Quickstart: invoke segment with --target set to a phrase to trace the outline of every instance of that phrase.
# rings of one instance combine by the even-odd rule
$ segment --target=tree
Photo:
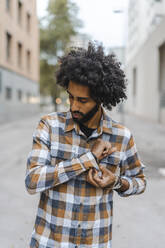
[[[40,24],[40,91],[42,95],[51,95],[54,104],[55,104],[55,100],[58,95],[59,91],[56,84],[54,75],[57,65],[58,56],[63,54],[69,45],[71,40],[71,37],[75,36],[78,32],[78,30],[82,25],[81,21],[77,18],[78,8],[74,3],[69,0],[49,0],[47,11],[47,15],[41,19]]]

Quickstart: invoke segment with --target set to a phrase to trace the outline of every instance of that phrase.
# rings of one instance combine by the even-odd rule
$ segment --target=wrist
[[[113,187],[113,189],[118,189],[119,190],[122,186],[122,180],[120,176],[116,176],[115,181]]]

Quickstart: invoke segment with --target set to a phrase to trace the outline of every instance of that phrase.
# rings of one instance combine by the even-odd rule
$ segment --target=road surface
[[[165,127],[136,117],[127,115],[125,118],[125,124],[133,132],[137,146],[142,160],[147,166],[146,174],[148,179],[147,191],[142,195],[125,198],[121,198],[115,192],[114,199],[113,243],[113,248],[165,248],[165,177],[159,173],[159,168],[165,168]],[[42,114],[31,118],[14,122],[10,124],[5,124],[0,126],[0,136],[1,140],[0,147],[0,193],[1,197],[0,206],[0,246],[4,248],[27,248],[29,243],[36,213],[39,195],[29,195],[26,191],[24,183],[27,155],[31,149],[32,139],[32,134]]]

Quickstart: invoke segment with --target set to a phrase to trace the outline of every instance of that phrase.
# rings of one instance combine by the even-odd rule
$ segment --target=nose
[[[74,100],[71,102],[71,108],[73,112],[75,111],[79,111],[79,105],[78,101]]]

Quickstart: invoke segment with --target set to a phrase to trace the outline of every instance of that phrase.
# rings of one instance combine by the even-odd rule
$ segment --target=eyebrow
[[[88,97],[77,97],[78,99],[82,99],[87,100],[90,98]],[[67,89],[67,93],[74,97],[68,90]]]

